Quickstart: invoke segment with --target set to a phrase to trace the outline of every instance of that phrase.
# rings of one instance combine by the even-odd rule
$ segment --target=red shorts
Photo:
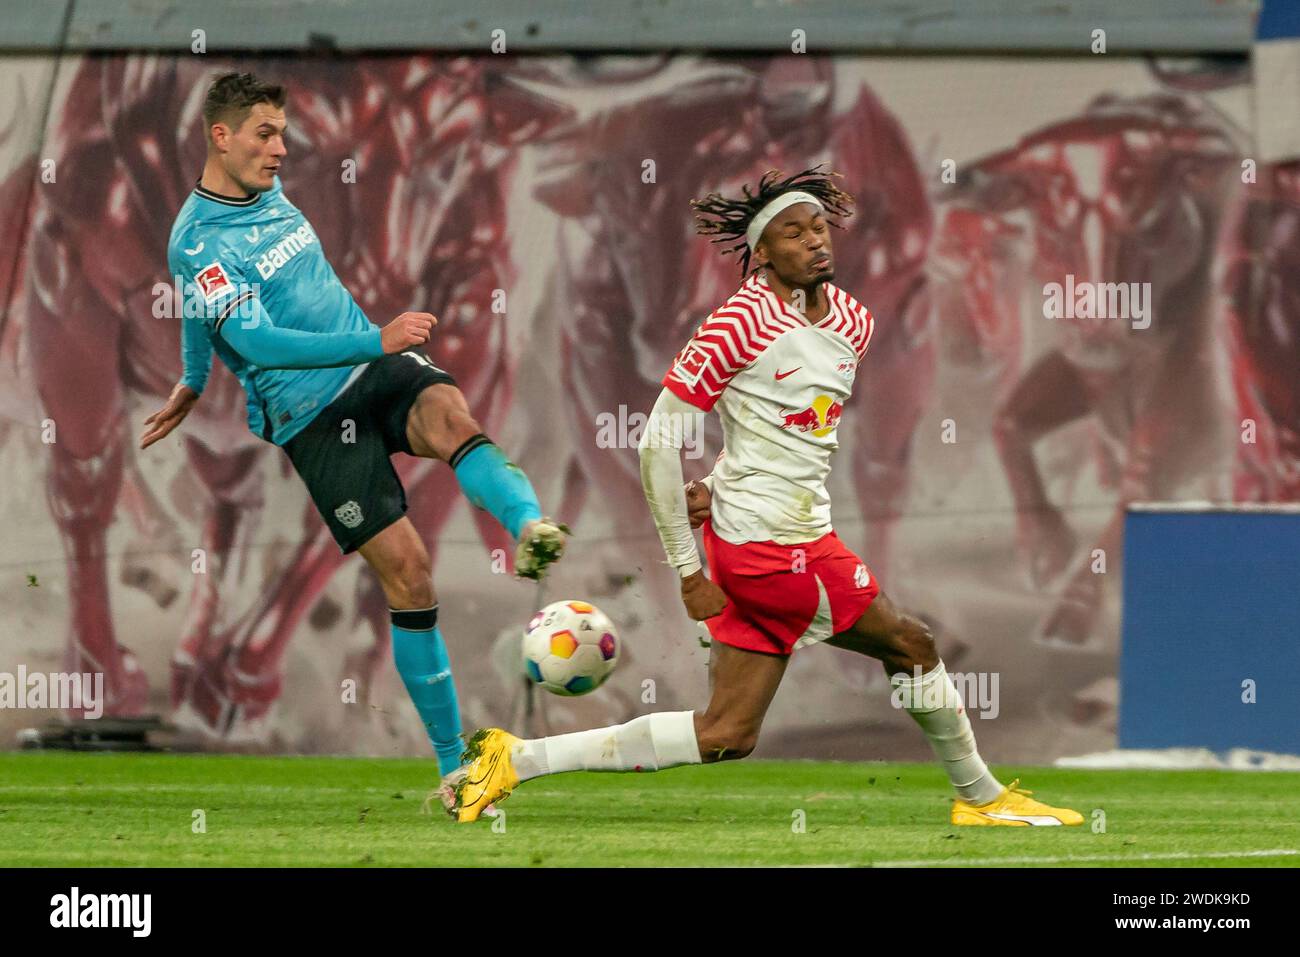
[[[851,627],[880,593],[879,585],[862,560],[832,532],[812,542],[789,546],[769,541],[735,545],[718,538],[708,521],[702,527],[710,575],[726,594],[729,602],[721,614],[706,621],[713,640],[742,649],[789,656],[796,647],[827,639]]]

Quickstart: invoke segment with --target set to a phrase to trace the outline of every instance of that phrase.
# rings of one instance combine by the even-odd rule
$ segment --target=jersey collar
[[[782,314],[798,322],[811,328],[816,328],[825,324],[832,319],[836,311],[836,305],[832,292],[834,288],[829,282],[823,284],[828,298],[828,310],[823,319],[815,323],[808,320],[783,299],[772,289],[767,281],[764,271],[760,268],[751,278],[750,282],[771,300]]]
[[[248,207],[256,204],[261,197],[262,193],[255,193],[246,197],[233,197],[217,193],[202,187],[201,180],[196,181],[195,192],[198,196],[206,200],[224,205],[236,207]]]

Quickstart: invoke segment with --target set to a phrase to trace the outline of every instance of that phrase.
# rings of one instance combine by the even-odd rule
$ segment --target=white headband
[[[769,203],[753,218],[746,231],[746,240],[751,251],[755,248],[765,228],[772,219],[782,211],[793,205],[801,203],[811,203],[824,213],[824,207],[821,201],[812,194],[801,191],[793,191],[781,194]]]

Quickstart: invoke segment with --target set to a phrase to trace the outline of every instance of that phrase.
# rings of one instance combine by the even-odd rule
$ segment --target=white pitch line
[[[1067,855],[1047,857],[1018,857],[951,859],[944,860],[926,859],[872,862],[871,867],[891,868],[949,866],[994,866],[1006,864],[1062,863],[1087,862],[1176,860],[1217,858],[1228,859],[1277,857],[1300,855],[1300,849],[1268,849],[1251,851],[1198,853],[1178,852],[1126,855]]]
[[[193,785],[137,784],[89,784],[80,786],[58,785],[0,785],[0,793],[28,793],[39,794],[50,792],[88,793],[105,791],[131,793],[158,792],[190,792],[200,789],[204,791],[228,791],[287,792],[302,791],[307,786],[293,785],[253,785],[249,784],[197,782]],[[353,793],[359,795],[371,793],[394,793],[387,789],[375,788],[364,789],[341,787],[320,787],[312,785],[309,793]]]

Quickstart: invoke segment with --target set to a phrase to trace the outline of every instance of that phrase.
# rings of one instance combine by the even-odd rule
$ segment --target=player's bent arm
[[[681,399],[665,388],[656,401],[638,447],[644,492],[670,564],[676,567],[681,578],[685,578],[701,570],[701,564],[690,524],[680,456],[683,440],[683,423],[690,417],[700,415],[699,409]]]
[[[336,333],[316,333],[280,328],[273,325],[265,310],[256,299],[249,299],[245,308],[247,312],[243,318],[232,315],[219,321],[217,331],[241,357],[257,367],[287,369],[322,368],[355,365],[381,358],[385,353],[380,329],[376,327],[360,332]]]

